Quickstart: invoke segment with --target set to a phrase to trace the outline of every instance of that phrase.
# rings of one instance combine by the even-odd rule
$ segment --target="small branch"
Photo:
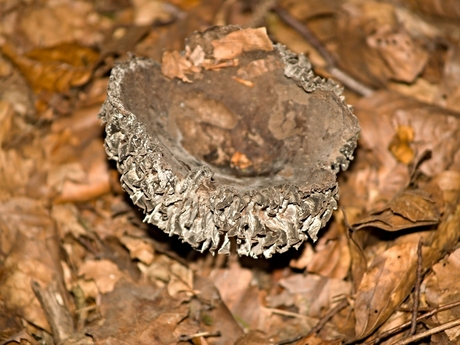
[[[431,329],[421,333],[411,336],[399,341],[397,341],[391,344],[392,345],[405,345],[422,339],[434,334],[439,333],[443,331],[460,325],[460,319],[456,319],[456,320],[449,322]]]
[[[178,341],[182,342],[189,341],[193,340],[194,338],[205,337],[220,337],[221,335],[222,334],[218,331],[214,332],[201,332],[190,335],[180,335]]]
[[[40,303],[44,311],[51,328],[53,337],[56,344],[60,343],[71,336],[74,332],[74,325],[72,316],[66,306],[64,300],[64,298],[59,291],[58,283],[54,281],[49,284],[46,288],[42,288],[37,281],[32,281],[31,284],[32,289]]]
[[[343,71],[336,67],[336,59],[324,46],[309,29],[309,28],[292,16],[285,10],[279,7],[275,7],[275,11],[283,21],[294,29],[322,55],[325,60],[327,65],[326,70],[345,86],[350,89],[363,96],[368,96],[375,91],[358,81]]]
[[[423,242],[421,236],[418,243],[417,252],[417,272],[414,294],[414,299],[412,313],[411,327],[409,335],[414,335],[416,330],[418,311],[419,307],[420,293],[420,288],[422,276],[422,246]]]
[[[407,322],[387,331],[382,333],[375,338],[369,341],[364,343],[363,345],[373,345],[388,337],[397,333],[410,326],[412,321]],[[455,307],[460,306],[460,301],[458,301],[442,305],[416,318],[417,322],[432,316],[439,312],[450,309]]]
[[[318,333],[324,326],[332,317],[343,309],[348,306],[349,302],[345,299],[344,299],[333,308],[326,313],[320,320],[316,326],[311,330],[309,334],[311,334]]]

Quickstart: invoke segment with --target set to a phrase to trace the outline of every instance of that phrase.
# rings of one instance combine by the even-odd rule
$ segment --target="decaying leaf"
[[[417,242],[409,241],[396,244],[375,257],[362,279],[357,292],[355,306],[356,325],[355,329],[357,340],[370,334],[389,317],[408,295],[412,289],[416,277],[417,255]],[[436,231],[429,233],[427,237],[423,239],[422,254],[422,271],[424,272],[442,257],[445,252],[453,248],[460,237],[458,230],[460,222],[460,207],[458,203],[460,199],[460,185],[447,182],[458,181],[459,172],[444,172],[434,179],[443,192],[446,205],[444,216]],[[437,181],[445,181],[444,185]]]
[[[390,231],[397,231],[410,228],[438,224],[442,210],[442,197],[439,189],[435,183],[433,183],[421,188],[407,187],[399,193],[389,202],[382,209],[373,211],[367,216],[363,217],[352,225],[356,230],[366,227],[375,227]]]
[[[21,71],[31,84],[35,91],[45,90],[57,92],[66,92],[72,87],[79,86],[87,82],[92,74],[94,65],[100,56],[94,50],[82,46],[76,43],[64,43],[48,48],[38,48],[31,51],[25,55],[19,54],[11,44],[7,43],[1,46],[2,53],[10,59]]]
[[[363,338],[369,335],[391,315],[395,309],[407,295],[411,291],[415,277],[417,258],[417,243],[407,243],[392,247],[375,258],[371,264],[363,278],[356,294],[355,307],[355,313],[356,323],[355,330],[357,339]]]
[[[188,306],[170,297],[165,289],[156,289],[151,286],[139,286],[123,281],[117,284],[112,292],[103,295],[101,299],[100,312],[104,321],[102,325],[95,323],[88,327],[87,333],[92,336],[96,344],[106,344],[112,342],[123,344],[143,344],[168,345],[177,344],[179,336],[175,331],[176,327],[188,315]]]
[[[427,301],[431,307],[437,307],[440,305],[458,301],[460,296],[458,289],[458,283],[460,279],[460,250],[458,249],[444,259],[439,262],[432,267],[433,272],[426,278],[426,291],[425,293]],[[452,321],[458,318],[460,307],[455,308],[437,313],[436,318],[439,323],[442,324]],[[445,331],[449,338],[449,340],[453,342],[459,339],[460,335],[460,327],[455,327]]]
[[[378,86],[385,85],[390,79],[408,82],[412,82],[425,66],[428,58],[428,53],[422,42],[413,37],[398,21],[395,6],[389,3],[368,1],[364,2],[348,2],[343,5],[338,20],[339,51],[341,55],[341,64],[357,78],[369,84]]]
[[[61,281],[57,233],[49,214],[41,202],[18,196],[0,204],[0,255],[5,258],[3,269],[6,273],[0,281],[0,293],[7,309],[13,310],[24,319],[40,328],[50,332],[50,327],[41,306],[32,290],[30,282],[32,279],[44,285],[48,285],[52,281]],[[63,293],[61,303],[66,303],[65,297]]]
[[[255,28],[257,29],[248,28],[246,29],[234,31],[218,39],[211,41],[211,43],[214,49],[213,54],[215,59],[223,60],[236,58],[244,52],[248,52],[257,50],[266,51],[273,51],[273,45],[268,36],[265,28]]]
[[[93,279],[96,284],[100,293],[103,294],[113,291],[115,285],[121,278],[125,277],[123,273],[119,270],[116,264],[111,261],[107,260],[93,261],[87,260],[80,266],[78,274],[83,277],[87,280]]]

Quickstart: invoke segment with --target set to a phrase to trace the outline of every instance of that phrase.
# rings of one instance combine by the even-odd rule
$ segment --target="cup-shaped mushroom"
[[[255,32],[233,26],[212,29],[202,33],[195,33],[189,38],[184,52],[166,55],[162,65],[149,59],[133,58],[114,67],[108,86],[108,97],[99,114],[106,125],[106,148],[109,158],[116,160],[123,188],[145,213],[145,220],[171,235],[177,235],[197,249],[229,254],[232,243],[236,243],[238,255],[271,257],[275,253],[298,247],[308,236],[316,241],[318,231],[324,226],[337,206],[338,196],[336,173],[347,168],[357,142],[359,127],[357,120],[341,94],[341,89],[332,81],[315,76],[306,56],[293,54],[282,46],[264,42],[262,46],[250,41]]]

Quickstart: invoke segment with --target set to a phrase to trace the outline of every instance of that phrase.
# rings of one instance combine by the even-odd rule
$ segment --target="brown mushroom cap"
[[[206,70],[200,66],[189,76],[191,83],[170,79],[163,74],[159,63],[143,58],[135,58],[114,66],[108,88],[108,97],[101,110],[100,117],[106,124],[106,148],[109,158],[116,160],[122,185],[136,205],[146,212],[145,220],[171,235],[175,234],[198,250],[208,249],[229,254],[231,238],[236,237],[238,255],[271,257],[273,253],[286,251],[293,246],[298,248],[308,235],[316,241],[319,229],[324,226],[337,206],[338,195],[337,172],[347,168],[358,139],[359,126],[356,118],[344,101],[341,90],[334,82],[315,76],[306,57],[292,53],[280,45],[273,45],[271,50],[243,50],[238,56],[238,66]],[[194,52],[200,47],[203,59],[212,59],[216,45],[211,43],[241,29],[235,26],[211,29],[203,33],[195,33],[188,39],[187,52]]]

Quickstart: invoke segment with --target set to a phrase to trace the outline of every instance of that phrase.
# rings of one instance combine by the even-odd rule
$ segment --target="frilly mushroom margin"
[[[163,133],[159,137],[125,105],[129,96],[123,96],[123,84],[129,74],[159,73],[159,64],[150,59],[136,58],[116,65],[112,71],[107,92],[108,96],[98,116],[106,125],[106,151],[110,159],[116,160],[122,186],[129,194],[134,204],[141,208],[146,215],[144,221],[153,224],[170,235],[176,235],[197,250],[229,254],[233,236],[236,240],[238,254],[256,258],[262,255],[269,259],[276,252],[282,253],[293,247],[298,248],[309,235],[315,242],[319,230],[326,225],[337,205],[339,193],[336,175],[340,169],[347,169],[357,143],[360,128],[350,106],[346,105],[341,89],[331,80],[326,80],[314,75],[309,61],[305,56],[292,53],[283,46],[275,44],[273,53],[279,57],[284,65],[284,76],[290,79],[308,94],[321,90],[329,94],[328,102],[332,101],[340,106],[342,114],[331,114],[327,106],[318,112],[325,117],[324,124],[341,117],[342,127],[339,131],[338,143],[325,141],[322,145],[324,160],[319,162],[308,162],[313,168],[299,168],[291,179],[277,176],[261,177],[245,178],[247,182],[231,184],[231,179],[221,179],[215,169],[204,162],[192,158],[186,165],[178,164],[175,155],[189,155],[180,145]]]

